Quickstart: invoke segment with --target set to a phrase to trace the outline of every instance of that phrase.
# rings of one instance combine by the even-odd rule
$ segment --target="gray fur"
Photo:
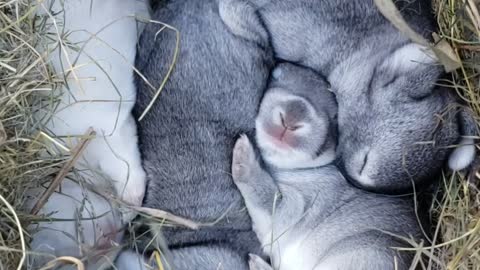
[[[177,215],[203,223],[211,223],[224,216],[218,223],[193,231],[182,228],[167,228],[163,230],[167,243],[171,249],[171,262],[175,270],[190,269],[216,269],[218,263],[228,266],[237,265],[236,269],[246,268],[247,252],[257,252],[260,247],[251,228],[251,222],[239,192],[236,188],[229,173],[231,164],[231,153],[235,138],[241,133],[253,131],[259,101],[265,88],[273,61],[273,54],[261,31],[254,35],[233,35],[222,22],[220,16],[228,16],[228,10],[221,10],[224,5],[215,0],[198,1],[194,0],[174,0],[159,4],[151,19],[166,23],[178,29],[181,37],[179,56],[174,70],[158,100],[143,120],[138,123],[140,146],[148,181],[144,206],[169,211]],[[142,74],[157,88],[162,82],[172,59],[175,46],[175,32],[167,30],[157,33],[161,25],[149,24],[144,31],[140,40],[137,64]],[[138,89],[137,105],[134,113],[138,118],[152,98],[154,90],[137,77]],[[245,18],[251,23],[258,24],[258,17],[253,13]],[[239,5],[239,10],[250,7]]]
[[[329,269],[356,270],[366,270],[409,269],[412,254],[396,251],[393,247],[404,247],[409,246],[397,237],[383,232],[405,237],[413,236],[418,240],[422,235],[413,209],[413,197],[390,197],[360,190],[350,185],[335,166],[329,165],[321,167],[297,170],[284,170],[276,168],[267,173],[255,158],[253,148],[246,137],[242,137],[237,143],[234,153],[233,168],[234,180],[241,192],[253,221],[253,227],[264,248],[264,252],[271,256],[273,267],[278,270]],[[398,268],[393,267],[396,259]]]
[[[311,68],[327,77],[337,97],[338,105],[339,142],[338,153],[340,166],[353,183],[367,189],[386,192],[396,192],[408,189],[415,183],[423,183],[431,178],[442,167],[450,152],[447,147],[459,142],[461,134],[472,135],[471,128],[461,126],[465,121],[459,120],[460,116],[455,112],[446,112],[449,104],[456,102],[449,90],[436,86],[436,82],[442,75],[442,68],[420,54],[413,54],[407,48],[416,48],[405,36],[400,33],[379,13],[372,0],[250,0],[251,4],[256,6],[265,26],[269,32],[273,48],[277,58]],[[433,28],[433,17],[429,0],[395,1],[402,14],[414,30],[429,38]],[[225,21],[234,30],[236,21]],[[429,63],[415,63],[419,58]]]
[[[219,248],[212,246],[202,246],[198,247],[188,247],[176,250],[175,251],[172,256],[165,260],[167,256],[163,254],[160,257],[162,265],[167,269],[184,269],[207,270],[222,270],[243,269],[247,268],[245,259],[241,257],[238,253],[223,247]],[[115,265],[118,270],[136,270],[159,269],[159,265],[156,265],[156,260],[147,260],[144,256],[131,251],[122,251],[115,261]]]
[[[408,245],[395,236],[422,238],[420,227],[415,215],[412,197],[393,197],[367,192],[350,185],[335,166],[331,165],[312,167],[293,168],[291,164],[297,164],[296,159],[301,156],[292,155],[283,157],[284,161],[267,156],[277,144],[271,144],[272,137],[257,135],[257,143],[268,169],[264,169],[256,158],[254,149],[247,136],[242,136],[236,143],[233,154],[232,174],[236,185],[240,189],[253,223],[253,227],[265,251],[271,258],[274,269],[281,270],[309,270],[313,269],[370,270],[408,269],[412,259],[411,254],[397,252],[391,247],[403,247]],[[303,77],[300,68],[295,67],[296,84],[288,86],[288,76],[284,76],[287,82],[283,83],[281,78],[273,85],[284,85],[284,95],[293,95],[305,93],[300,89],[310,89],[310,98],[316,108],[327,106],[326,110],[331,110],[333,105],[328,99],[329,93],[321,83],[315,87],[308,78]],[[330,127],[311,126],[314,132],[319,133],[332,132],[336,122],[335,118],[319,109],[317,113],[301,120],[303,124],[316,118],[329,117]],[[253,256],[250,260],[250,269],[266,270],[270,268],[260,258]],[[263,99],[259,110],[271,107],[271,99]],[[300,151],[310,151],[300,146],[291,146]],[[273,87],[267,90],[266,96],[277,89]],[[304,71],[306,76],[311,76],[310,71]],[[316,140],[313,136],[304,139]],[[258,118],[265,118],[260,114]]]

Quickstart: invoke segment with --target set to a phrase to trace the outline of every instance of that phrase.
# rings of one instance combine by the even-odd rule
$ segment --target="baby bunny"
[[[60,106],[47,124],[50,132],[58,136],[77,136],[83,134],[90,126],[99,134],[90,144],[83,157],[83,167],[93,167],[107,174],[114,182],[115,190],[125,202],[135,205],[141,205],[145,187],[145,176],[141,164],[137,143],[135,122],[131,114],[136,95],[133,67],[136,51],[138,32],[135,14],[148,18],[147,7],[145,1],[117,0],[96,1],[84,0],[53,1],[41,3],[39,9],[52,14],[62,14],[51,22],[64,19],[63,28],[58,30],[52,26],[52,30],[63,39],[62,32],[68,33],[67,40],[59,40],[53,45],[58,46],[52,54],[51,63],[59,75],[65,77],[67,84],[63,90]],[[69,46],[65,44],[77,44],[79,48]]]
[[[336,119],[337,107],[333,93],[327,91],[328,87],[327,83],[312,71],[289,64],[279,64],[273,72],[273,79],[270,84],[269,89],[263,98],[259,113],[256,119],[256,135],[258,140],[264,142],[260,146],[265,159],[273,164],[280,164],[283,168],[317,167],[331,163],[335,158]]]
[[[449,162],[452,169],[461,169],[470,163],[474,155],[473,139],[461,140],[461,135],[474,135],[475,127],[471,125],[473,121],[465,120],[466,113],[457,113],[463,110],[452,108],[457,101],[449,91],[435,84],[443,73],[434,58],[421,46],[412,43],[391,24],[377,9],[373,0],[293,0],[289,1],[269,0],[231,0],[255,6],[267,29],[277,58],[311,68],[325,76],[329,81],[338,101],[339,146],[337,150],[340,166],[352,183],[370,190],[386,192],[402,192],[410,188],[413,182],[420,184],[429,180],[442,167],[451,151],[449,147],[459,143],[467,144],[455,151]],[[415,30],[428,37],[434,28],[430,1],[415,0],[411,1],[395,1],[407,21]],[[238,21],[223,18],[232,32],[236,32]]]
[[[191,269],[203,270],[220,269],[247,269],[247,253],[261,250],[251,227],[251,221],[245,209],[241,195],[235,186],[229,173],[231,164],[231,150],[239,134],[253,131],[259,101],[265,89],[273,62],[273,57],[266,33],[260,29],[251,35],[233,35],[222,22],[221,16],[230,16],[231,11],[223,1],[211,0],[174,0],[159,4],[153,15],[153,20],[164,22],[180,32],[180,44],[174,70],[169,77],[158,99],[144,116],[145,111],[170,67],[177,44],[175,31],[166,29],[159,31],[165,26],[156,24],[147,25],[140,39],[139,50],[136,63],[140,71],[149,81],[153,88],[139,77],[137,81],[139,88],[136,106],[134,112],[138,119],[140,148],[148,181],[144,206],[168,211],[197,222],[212,224],[194,231],[180,227],[166,227],[162,230],[171,255],[167,260],[174,270]],[[258,16],[253,12],[247,16],[247,22],[260,25]]]
[[[420,238],[421,234],[414,211],[412,198],[392,197],[366,192],[350,185],[335,166],[329,165],[321,166],[316,161],[323,155],[327,156],[324,160],[332,160],[329,150],[335,147],[332,144],[319,153],[305,148],[302,144],[295,145],[275,136],[258,135],[256,140],[269,171],[265,170],[256,158],[254,149],[247,136],[243,136],[237,141],[233,152],[232,173],[234,181],[241,192],[253,223],[253,228],[263,246],[263,251],[270,256],[272,267],[257,256],[250,256],[250,270],[265,270],[269,269],[286,270],[328,270],[332,269],[353,270],[367,270],[408,269],[411,262],[410,254],[398,252],[392,248],[406,246],[395,235],[406,237],[413,236]],[[296,84],[292,83],[290,76],[302,76],[301,68],[290,66],[280,66],[286,82],[281,75],[276,79],[262,101],[257,123],[262,122],[261,129],[268,129],[270,125],[278,125],[267,110],[272,107],[285,113],[284,118],[291,117],[287,113],[302,110],[309,103],[307,113],[297,119],[296,125],[304,125],[310,129],[312,134],[319,134],[333,141],[335,119],[333,117],[334,105],[331,93],[326,90],[324,82],[314,86],[313,76],[311,71],[305,70],[304,76],[295,80]],[[310,155],[310,163],[305,163],[307,155],[296,155],[273,157],[271,153],[284,151],[285,143],[294,151],[303,152]],[[300,129],[293,130],[291,136],[302,137],[305,143],[315,144],[318,138],[304,136],[305,132]],[[323,118],[331,125],[315,125],[319,118]],[[281,95],[285,96],[285,101],[279,102]],[[297,100],[293,97],[298,94],[302,95]],[[276,87],[283,88],[281,94]],[[301,164],[311,164],[310,168]],[[301,165],[296,169],[293,164]],[[270,91],[274,91],[275,95],[270,95]]]
[[[148,18],[147,6],[144,0],[104,0],[100,1],[82,0],[51,0],[38,2],[39,16],[44,18],[52,33],[49,39],[59,38],[47,46],[38,49],[42,51],[49,51],[51,56],[50,62],[59,78],[65,78],[66,84],[62,90],[57,110],[51,115],[38,113],[37,117],[41,120],[48,119],[46,126],[47,132],[59,141],[63,138],[76,138],[92,126],[98,135],[92,140],[75,165],[75,169],[93,190],[100,191],[115,195],[128,204],[141,206],[145,188],[145,173],[142,167],[137,143],[136,124],[131,114],[136,94],[133,72],[138,30],[135,14]],[[60,194],[54,193],[40,212],[44,214],[54,213],[53,218],[66,219],[51,223],[43,222],[39,224],[40,230],[33,234],[32,250],[41,249],[53,255],[82,256],[86,254],[84,250],[92,250],[99,246],[108,246],[121,239],[119,229],[133,218],[133,213],[119,213],[111,207],[110,203],[97,194],[75,183],[62,183]],[[99,232],[108,235],[116,235],[99,244]],[[65,142],[71,149],[78,142],[77,138]],[[76,208],[80,215],[88,218],[73,219]],[[87,197],[91,198],[90,207],[84,208]],[[32,197],[38,196],[45,189],[41,188]],[[95,216],[89,212],[96,208]],[[93,269],[100,269],[95,262]],[[49,249],[43,249],[46,244]]]

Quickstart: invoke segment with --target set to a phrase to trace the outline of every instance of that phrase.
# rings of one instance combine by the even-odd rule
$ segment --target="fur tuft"
[[[473,161],[475,157],[476,148],[475,150],[474,140],[470,138],[463,138],[460,143],[458,147],[453,151],[449,157],[448,165],[451,170],[456,171],[462,170],[469,166]]]

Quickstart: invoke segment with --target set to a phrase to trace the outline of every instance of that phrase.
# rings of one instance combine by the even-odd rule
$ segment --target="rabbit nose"
[[[287,115],[280,113],[281,124],[285,130],[294,131],[300,128],[303,125],[301,125],[294,119],[293,119]]]

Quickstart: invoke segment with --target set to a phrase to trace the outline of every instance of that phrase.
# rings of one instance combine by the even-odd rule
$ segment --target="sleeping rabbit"
[[[323,1],[307,0],[282,1],[278,0],[230,0],[238,6],[240,2],[249,9],[235,9],[238,16],[251,13],[252,5],[263,21],[257,25],[249,24],[251,33],[267,28],[277,58],[311,68],[325,76],[336,95],[339,107],[338,112],[339,145],[337,152],[340,167],[348,179],[356,185],[374,191],[398,193],[410,189],[413,183],[428,183],[444,164],[454,145],[461,144],[450,156],[449,164],[452,169],[459,170],[467,166],[473,159],[475,150],[472,139],[466,137],[462,139],[462,135],[475,135],[475,125],[469,114],[455,106],[457,100],[449,90],[435,84],[442,76],[442,70],[433,56],[422,46],[414,44],[381,15],[372,0],[329,0]],[[433,26],[430,1],[417,0],[413,1],[395,1],[399,9],[412,28],[426,37],[430,36]],[[238,32],[238,20],[230,20],[231,16],[224,16],[224,20],[234,34]]]
[[[233,151],[232,173],[234,181],[241,192],[253,223],[253,228],[262,244],[264,252],[270,256],[272,267],[257,256],[251,256],[250,270],[270,269],[285,270],[329,270],[333,269],[352,270],[366,270],[409,269],[412,259],[411,254],[398,252],[393,248],[407,245],[394,235],[421,238],[421,231],[415,214],[412,197],[393,197],[367,192],[350,185],[335,166],[330,164],[334,158],[331,154],[335,147],[336,104],[332,93],[327,90],[327,83],[310,70],[289,64],[282,64],[275,69],[276,76],[262,101],[256,123],[256,141],[266,168],[257,159],[254,147],[246,135],[238,139]]]
[[[40,211],[40,214],[52,214],[51,218],[62,219],[51,223],[43,221],[29,229],[34,232],[31,246],[34,251],[41,250],[55,256],[89,256],[89,252],[95,253],[97,248],[104,248],[113,246],[121,240],[120,229],[133,218],[134,214],[130,211],[119,213],[117,207],[112,207],[111,202],[99,195],[106,192],[127,204],[140,206],[143,198],[145,187],[145,173],[142,167],[137,143],[136,124],[131,113],[136,95],[133,70],[139,28],[134,16],[138,15],[148,18],[147,2],[138,0],[104,0],[100,1],[82,0],[52,0],[37,2],[38,16],[45,19],[50,28],[53,41],[47,46],[38,49],[50,54],[49,62],[60,79],[65,79],[66,84],[61,89],[58,106],[53,114],[41,112],[36,116],[40,121],[46,121],[46,132],[71,149],[79,142],[78,136],[84,134],[91,126],[98,134],[92,140],[75,165],[75,170],[85,182],[80,184],[64,180],[58,193],[54,193]],[[32,192],[32,203],[44,191],[43,187]],[[99,269],[95,260],[89,267]],[[109,235],[107,240],[104,235]]]
[[[136,65],[153,87],[139,77],[137,81],[139,89],[134,113],[140,120],[138,124],[140,147],[148,182],[144,206],[168,211],[201,224],[209,223],[195,231],[180,227],[163,229],[163,235],[170,248],[169,264],[174,270],[191,269],[204,270],[219,269],[247,269],[247,253],[261,250],[251,227],[251,222],[239,192],[236,188],[229,173],[231,164],[231,151],[235,138],[241,133],[252,132],[259,101],[266,87],[273,59],[266,32],[261,30],[251,33],[233,35],[222,22],[220,15],[230,11],[222,1],[174,0],[159,4],[151,19],[170,25],[180,32],[180,41],[174,69],[154,105],[147,109],[171,65],[177,45],[175,31],[160,24],[148,24],[140,39]],[[260,19],[253,13],[246,18],[237,18],[237,20],[247,19],[247,23],[255,23]]]

